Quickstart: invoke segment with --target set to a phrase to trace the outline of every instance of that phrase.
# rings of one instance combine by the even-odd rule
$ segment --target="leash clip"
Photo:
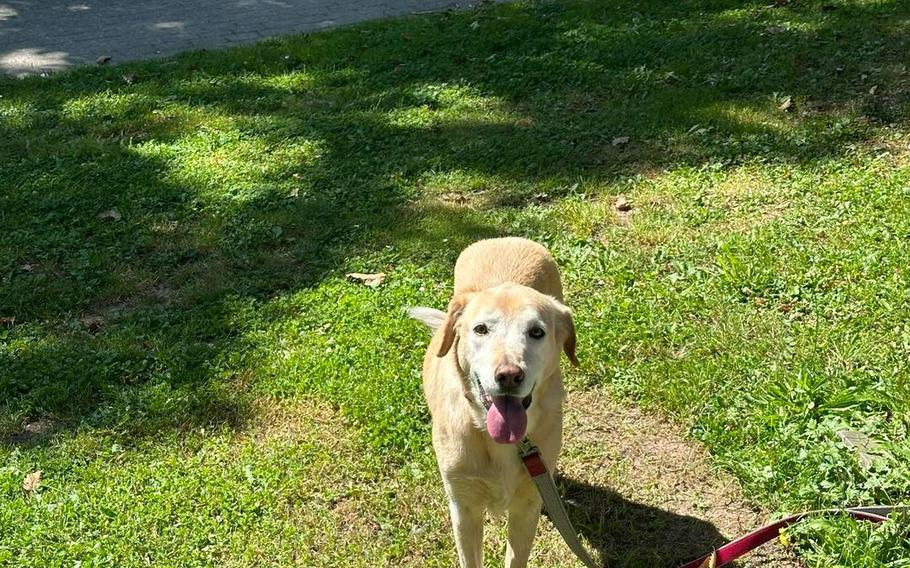
[[[529,440],[529,438],[525,437],[520,441],[516,444],[520,458],[524,460],[532,455],[540,453],[538,448]]]
[[[519,456],[532,479],[547,473],[547,469],[541,457],[539,449],[531,443],[529,439],[526,437],[516,444]]]

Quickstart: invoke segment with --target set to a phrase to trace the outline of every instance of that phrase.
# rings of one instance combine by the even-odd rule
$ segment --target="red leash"
[[[846,514],[858,520],[865,520],[878,523],[885,521],[890,513],[910,510],[910,507],[873,506],[875,507],[861,507],[842,509],[819,510],[789,516],[755,530],[744,536],[722,546],[715,551],[683,565],[679,568],[719,568],[728,564],[777,537],[782,529],[796,523],[810,515],[823,513],[834,514]]]

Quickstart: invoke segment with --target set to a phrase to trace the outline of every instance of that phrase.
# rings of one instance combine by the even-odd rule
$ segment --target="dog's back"
[[[460,255],[455,265],[454,288],[455,294],[482,290],[497,286],[506,282],[512,282],[533,288],[540,292],[554,297],[562,301],[562,288],[557,265],[547,249],[539,244],[523,238],[513,237],[480,240],[466,248]]]

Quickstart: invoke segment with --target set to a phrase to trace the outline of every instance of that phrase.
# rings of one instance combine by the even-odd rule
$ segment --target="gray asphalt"
[[[467,7],[476,0],[121,0],[0,0],[0,72],[19,76],[59,71],[78,65],[95,64],[99,58],[110,57],[112,62],[158,57],[188,50],[221,48],[274,36],[311,31],[372,19],[450,8]]]

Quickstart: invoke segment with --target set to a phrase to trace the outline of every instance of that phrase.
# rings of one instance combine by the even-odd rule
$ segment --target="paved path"
[[[0,0],[0,73],[22,75],[61,70],[77,65],[96,62],[101,56],[111,56],[114,62],[167,55],[186,50],[220,48],[272,36],[315,30],[364,20],[468,5],[476,0],[102,0]]]

